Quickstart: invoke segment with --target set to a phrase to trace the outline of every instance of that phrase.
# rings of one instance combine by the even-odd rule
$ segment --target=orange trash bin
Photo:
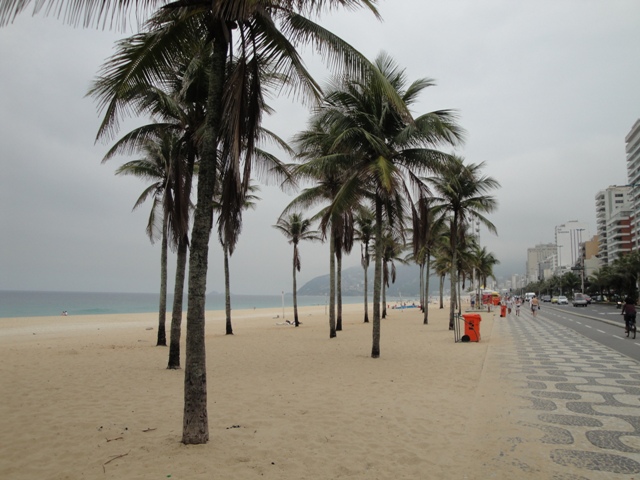
[[[479,342],[480,338],[480,328],[481,316],[478,314],[463,314],[462,316],[465,322],[465,335],[470,339],[467,341],[475,342]]]

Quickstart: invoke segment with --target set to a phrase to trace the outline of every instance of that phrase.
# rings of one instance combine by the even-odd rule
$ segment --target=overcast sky
[[[414,110],[416,115],[439,109],[457,109],[461,126],[467,130],[467,142],[456,152],[472,163],[486,162],[485,172],[503,184],[496,194],[500,207],[490,218],[498,228],[498,237],[481,232],[481,240],[501,261],[497,274],[525,273],[526,249],[540,242],[553,242],[554,226],[572,220],[587,222],[595,234],[595,193],[612,184],[626,184],[625,137],[640,114],[640,3],[636,0],[394,0],[380,1],[381,23],[367,13],[333,13],[322,22],[372,59],[383,49],[407,70],[409,78],[432,77],[438,84],[425,90]],[[52,17],[24,15],[0,31],[0,290],[31,290],[150,292],[158,291],[160,244],[151,245],[144,232],[150,205],[130,211],[145,186],[140,180],[113,176],[114,169],[129,158],[114,159],[103,166],[100,162],[109,145],[93,144],[100,119],[94,100],[84,97],[101,64],[113,53],[113,41],[128,34],[73,28]],[[272,187],[261,189],[258,210],[246,213],[241,239],[231,262],[233,292],[251,294],[275,294],[291,290],[291,246],[272,226],[291,198]],[[272,102],[278,111],[266,125],[287,140],[306,125],[307,111],[287,98]],[[328,246],[320,244],[301,244],[302,267],[298,285],[328,271]],[[212,237],[207,291],[223,291],[222,260],[216,237]],[[345,267],[359,265],[359,247],[345,262]],[[329,72],[316,68],[320,81],[328,79]],[[319,59],[309,56],[308,61],[315,66]]]

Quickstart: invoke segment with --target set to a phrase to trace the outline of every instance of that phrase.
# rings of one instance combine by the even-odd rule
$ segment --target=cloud
[[[640,62],[638,58],[640,3],[633,1],[599,2],[571,0],[549,1],[438,1],[407,0],[381,3],[382,23],[363,12],[325,14],[325,24],[371,58],[384,49],[406,68],[409,78],[433,77],[437,85],[426,90],[415,109],[416,114],[439,109],[456,109],[469,138],[458,153],[473,163],[486,162],[485,173],[498,179],[503,187],[496,193],[500,208],[491,218],[500,231],[497,237],[482,231],[482,242],[500,258],[499,274],[523,273],[527,247],[553,240],[553,226],[575,218],[590,223],[595,234],[595,193],[611,184],[626,184],[624,138],[640,114]],[[0,31],[0,145],[0,222],[3,231],[0,254],[0,289],[84,290],[154,292],[158,289],[159,245],[151,245],[144,232],[149,206],[130,212],[145,184],[134,179],[114,177],[113,172],[124,158],[100,164],[108,145],[93,143],[100,120],[94,101],[84,96],[103,61],[113,53],[113,42],[124,34],[71,28],[56,19],[23,15]],[[257,211],[246,213],[240,242],[232,261],[232,289],[239,293],[278,293],[291,287],[291,245],[271,226],[292,197],[272,187],[263,187]],[[308,108],[288,98],[272,100],[277,112],[266,125],[287,140],[307,124]],[[303,244],[299,284],[328,271],[328,250],[326,244]],[[222,260],[216,237],[212,236],[208,290],[222,290]],[[304,56],[322,84],[330,73],[310,50]],[[358,249],[345,260],[345,267],[359,265]]]

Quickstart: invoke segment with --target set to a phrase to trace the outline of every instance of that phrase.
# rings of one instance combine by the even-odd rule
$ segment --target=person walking
[[[523,301],[519,298],[517,298],[515,304],[515,314],[516,316],[520,316],[520,310],[522,302]]]
[[[537,312],[539,309],[539,300],[537,296],[535,294],[530,301],[531,307],[531,309],[533,317],[535,317],[537,316]]]

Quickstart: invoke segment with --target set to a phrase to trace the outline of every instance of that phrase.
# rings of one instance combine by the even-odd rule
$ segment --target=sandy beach
[[[301,328],[282,325],[282,309],[233,311],[234,336],[224,336],[224,312],[207,312],[208,403],[210,438],[208,445],[188,446],[181,444],[183,393],[183,370],[166,370],[168,348],[156,347],[157,314],[114,315],[4,319],[0,322],[0,447],[0,479],[252,479],[321,479],[522,478],[522,468],[499,459],[513,446],[509,439],[540,436],[516,422],[522,402],[499,368],[499,356],[512,350],[508,337],[495,334],[494,327],[501,319],[483,312],[480,343],[456,343],[448,328],[447,311],[430,306],[430,325],[424,326],[419,309],[391,310],[382,324],[381,359],[371,359],[371,324],[362,323],[362,305],[346,305],[343,329],[335,339],[329,339],[328,319],[322,306],[300,308]],[[549,478],[548,457],[535,454],[539,444],[532,441],[528,478]]]

